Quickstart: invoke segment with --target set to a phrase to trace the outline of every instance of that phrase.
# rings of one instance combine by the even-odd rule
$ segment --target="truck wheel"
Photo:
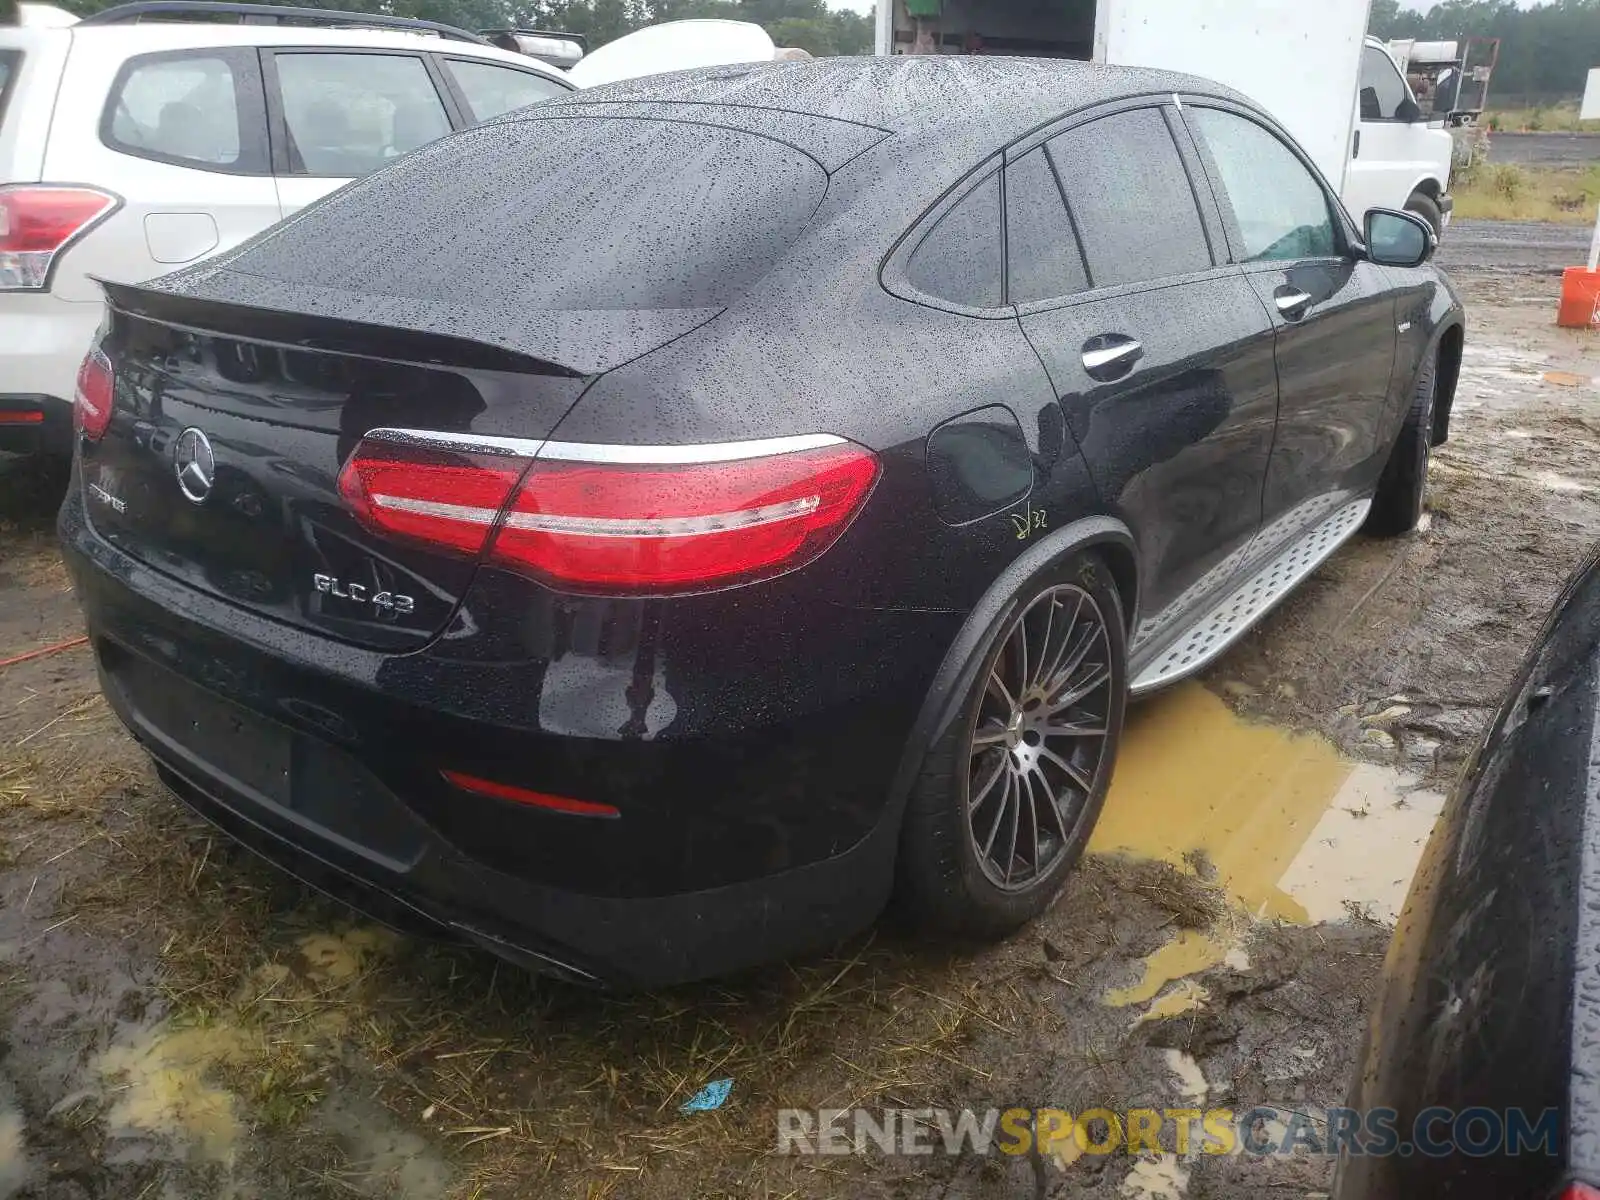
[[[905,815],[898,868],[897,907],[911,923],[931,933],[983,938],[1000,937],[1046,909],[1087,843],[1106,795],[1120,739],[1128,688],[1126,643],[1120,599],[1110,572],[1098,556],[1080,552],[1041,572],[993,622],[973,682],[958,714],[929,749]]]
[[[1434,233],[1436,238],[1442,237],[1442,214],[1437,202],[1430,196],[1420,191],[1412,194],[1405,206],[1407,210],[1421,217],[1428,222]]]
[[[1378,536],[1394,536],[1414,530],[1423,514],[1427,474],[1430,457],[1437,376],[1437,357],[1426,364],[1419,375],[1411,406],[1384,470],[1363,528],[1366,533]]]

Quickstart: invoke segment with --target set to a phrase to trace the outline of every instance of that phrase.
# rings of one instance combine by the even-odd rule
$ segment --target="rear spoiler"
[[[263,308],[207,299],[203,300],[133,285],[97,280],[105,291],[112,314],[146,320],[171,327],[216,334],[287,349],[312,350],[399,362],[431,364],[511,373],[581,378],[583,373],[558,363],[497,345],[428,330],[398,329],[333,317]]]

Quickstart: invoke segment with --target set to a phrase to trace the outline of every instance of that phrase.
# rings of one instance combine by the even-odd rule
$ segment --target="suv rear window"
[[[721,307],[761,276],[794,244],[826,191],[826,176],[811,158],[766,137],[709,125],[578,116],[497,123],[461,132],[335,194],[238,256],[230,266],[244,273],[362,294],[421,300],[478,309],[621,310]]]

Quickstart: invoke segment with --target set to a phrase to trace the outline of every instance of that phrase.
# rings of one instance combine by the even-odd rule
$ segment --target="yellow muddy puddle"
[[[373,926],[350,929],[338,932],[314,933],[299,939],[298,948],[305,961],[308,978],[317,983],[342,983],[354,979],[376,958],[393,950],[399,943],[399,937],[388,930]]]
[[[157,1135],[188,1146],[193,1157],[201,1161],[232,1163],[243,1130],[236,1096],[215,1080],[217,1069],[245,1062],[259,1047],[259,1038],[236,1026],[221,1025],[180,1029],[158,1026],[140,1031],[131,1041],[111,1045],[94,1065],[106,1083],[111,1104],[105,1116],[107,1131],[114,1136]]]
[[[1138,1020],[1170,1016],[1204,1004],[1205,991],[1184,978],[1223,962],[1236,970],[1249,969],[1241,943],[1250,918],[1310,924],[1361,916],[1393,924],[1444,797],[1413,788],[1415,781],[1396,770],[1350,761],[1322,738],[1241,720],[1218,698],[1196,683],[1187,683],[1131,709],[1114,780],[1089,850],[1162,860],[1190,873],[1207,862],[1235,910],[1211,931],[1183,931],[1147,958],[1138,983],[1106,993],[1110,1006],[1152,1005]],[[1180,979],[1186,984],[1166,993],[1169,984]]]

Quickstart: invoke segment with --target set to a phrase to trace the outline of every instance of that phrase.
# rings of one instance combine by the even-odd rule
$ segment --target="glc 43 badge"
[[[313,582],[316,591],[356,603],[369,604],[377,609],[402,614],[414,613],[414,597],[385,590],[374,591],[366,586],[358,583],[346,583],[329,575],[315,572]]]

